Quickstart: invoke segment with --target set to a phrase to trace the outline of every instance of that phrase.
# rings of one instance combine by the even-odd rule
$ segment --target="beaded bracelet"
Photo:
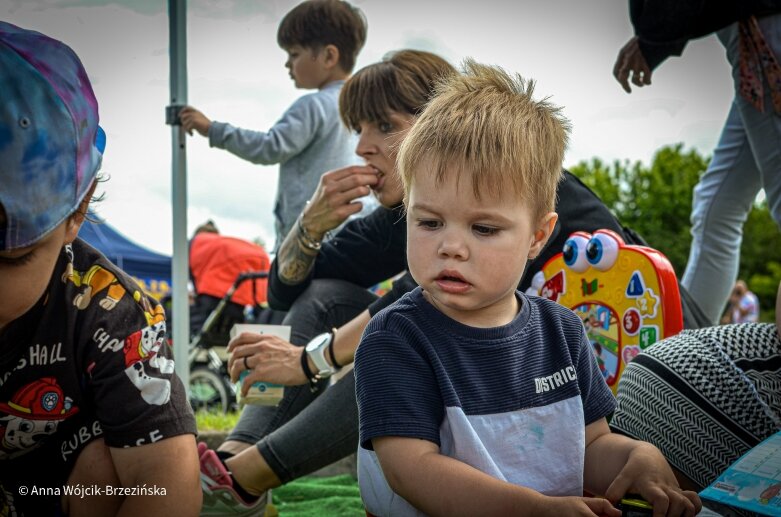
[[[307,231],[303,225],[302,221],[302,217],[297,218],[297,225],[299,236],[299,241],[308,249],[315,251],[319,251],[321,248],[321,241],[313,238]]]

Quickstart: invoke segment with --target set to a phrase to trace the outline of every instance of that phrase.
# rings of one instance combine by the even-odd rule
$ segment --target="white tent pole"
[[[175,371],[189,391],[189,365],[188,361],[189,339],[189,310],[187,286],[188,282],[187,201],[186,135],[178,121],[178,110],[187,103],[186,0],[168,0],[169,14],[170,93],[170,105],[167,110],[167,122],[171,124],[172,136],[172,195],[173,229],[172,280],[173,303],[172,308],[176,322],[173,335]]]

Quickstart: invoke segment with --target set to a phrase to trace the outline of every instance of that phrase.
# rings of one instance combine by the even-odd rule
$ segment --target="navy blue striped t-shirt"
[[[375,437],[394,436],[424,439],[437,444],[441,453],[455,458],[497,478],[551,495],[582,495],[585,442],[585,426],[613,412],[615,401],[600,372],[581,321],[570,309],[540,297],[528,297],[517,291],[521,309],[512,322],[497,328],[468,327],[446,316],[425,300],[419,287],[374,316],[364,333],[354,361],[360,426],[359,482],[366,509],[374,515],[417,515],[417,511],[388,487],[370,442]]]

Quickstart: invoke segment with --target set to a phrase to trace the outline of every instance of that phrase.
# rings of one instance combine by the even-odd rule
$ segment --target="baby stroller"
[[[240,273],[226,293],[211,311],[200,326],[192,329],[188,354],[188,361],[190,368],[189,391],[190,400],[193,410],[204,409],[226,412],[236,409],[236,386],[231,381],[227,366],[227,358],[226,347],[230,339],[229,332],[235,323],[269,323],[280,318],[275,316],[275,312],[258,304],[244,308],[239,306],[231,301],[236,290],[246,281],[252,281],[253,291],[253,299],[258,299],[255,295],[256,284],[255,280],[269,277],[267,272],[251,272]],[[170,299],[162,302],[170,315]],[[169,316],[169,327],[172,320]]]
[[[257,285],[254,280],[268,277],[268,272],[246,272],[240,274],[223,297],[205,320],[200,329],[193,333],[190,343],[188,358],[190,369],[190,400],[194,410],[201,409],[217,410],[224,412],[237,409],[236,396],[236,385],[230,380],[225,349],[230,338],[230,329],[237,323],[260,323],[267,319],[270,311],[256,304],[239,313],[231,300],[234,293],[245,281],[252,281],[253,299],[257,299],[255,290]]]

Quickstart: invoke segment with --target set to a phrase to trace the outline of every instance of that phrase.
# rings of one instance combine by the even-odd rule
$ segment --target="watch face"
[[[312,352],[316,350],[325,344],[326,344],[330,337],[330,333],[325,333],[319,335],[315,337],[307,344],[305,348],[306,352]]]

